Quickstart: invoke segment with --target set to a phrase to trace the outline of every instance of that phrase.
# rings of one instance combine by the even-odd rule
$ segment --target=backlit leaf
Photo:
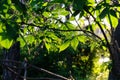
[[[82,35],[83,36],[78,36],[78,40],[83,43],[87,42],[86,41],[86,37]]]
[[[59,52],[63,51],[64,50],[70,45],[70,41],[67,41],[61,45],[60,48]]]
[[[8,4],[11,4],[11,0],[7,0]]]
[[[35,39],[34,36],[30,35],[26,37],[27,42],[30,44],[32,44],[33,43]]]
[[[115,27],[118,25],[118,18],[115,17],[111,15],[110,18],[111,16],[112,26]]]
[[[5,39],[6,40],[1,40],[0,43],[1,46],[7,49],[9,49],[11,46],[13,42],[13,40]]]
[[[47,6],[48,2],[46,2],[41,6]]]
[[[50,17],[52,15],[48,12],[43,12],[43,15],[46,17]]]
[[[75,51],[77,47],[79,42],[77,38],[73,38],[71,41],[71,46],[72,46]]]
[[[49,52],[50,47],[51,47],[49,43],[45,43],[45,46]]]
[[[20,47],[24,47],[26,44],[27,43],[23,40],[24,39],[20,37],[16,40],[20,41]]]
[[[118,18],[114,17],[115,16],[110,15],[110,18],[112,26],[113,27],[115,28],[118,24]],[[108,16],[106,18],[108,22],[109,22],[110,22]],[[109,23],[109,24],[110,24],[111,23]]]

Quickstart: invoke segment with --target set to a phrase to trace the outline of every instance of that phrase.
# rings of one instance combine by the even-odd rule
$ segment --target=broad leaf
[[[51,16],[50,12],[43,12],[44,17],[48,17],[47,18]]]
[[[55,15],[61,15],[65,16],[69,14],[69,12],[63,8],[61,8],[59,9],[54,10],[51,12]]]
[[[20,41],[20,47],[24,47],[26,44],[26,43],[23,38],[20,37],[16,40]]]
[[[27,42],[30,44],[32,44],[35,40],[34,36],[30,35],[26,37]]]
[[[60,48],[59,52],[63,51],[64,50],[70,45],[70,41],[69,40],[67,41],[60,46]]]
[[[11,0],[7,0],[7,3],[10,4],[11,4]]]
[[[73,38],[71,41],[71,46],[72,46],[75,51],[77,47],[79,43],[79,42],[77,38]]]
[[[79,37],[78,35],[78,40],[83,43],[87,42],[86,41],[86,37],[84,35],[80,35]]]
[[[1,46],[7,49],[9,49],[11,46],[13,42],[13,40],[5,39],[6,40],[1,40],[0,43]]]
[[[118,25],[118,18],[111,16],[112,26],[115,27]]]
[[[112,27],[115,27],[113,28],[117,27],[118,23],[118,18],[115,17],[111,15],[110,16]],[[109,23],[110,23],[108,16],[106,17]]]

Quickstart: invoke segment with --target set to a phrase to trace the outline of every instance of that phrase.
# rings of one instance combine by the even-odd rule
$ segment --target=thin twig
[[[31,23],[30,24],[26,23],[23,24],[36,27],[43,29],[47,29],[49,30],[56,31],[67,32],[74,31],[72,32],[77,31],[81,31],[85,33],[89,33],[93,35],[99,39],[101,40],[101,38],[97,35],[94,33],[93,32],[81,29],[73,29],[65,30],[52,28],[39,26]]]
[[[28,66],[38,70],[39,71],[41,71],[54,76],[59,78],[63,80],[68,80],[68,78],[62,76],[54,73],[45,69],[37,67],[31,64],[27,63]],[[24,63],[23,62],[11,60],[0,60],[1,64],[3,62],[10,62],[20,64]],[[6,66],[10,68],[11,67],[4,64],[2,65]],[[17,75],[19,75],[19,74],[13,71],[11,72],[13,72]],[[26,77],[26,79],[30,79],[32,78]],[[22,76],[20,77],[24,79],[24,77]],[[11,68],[13,68],[12,66]],[[38,79],[38,78],[37,77],[37,79]]]
[[[30,64],[28,65],[38,70],[42,71],[51,75],[55,76],[64,80],[68,80],[68,78],[62,76],[49,71],[42,68],[37,67],[33,65]]]
[[[19,78],[24,79],[24,76],[22,76],[20,74],[14,71],[12,68],[5,65],[3,66],[8,70],[20,78]],[[27,80],[61,80],[61,79],[53,79],[53,78],[31,78],[31,77],[26,77]],[[63,80],[63,79],[62,79]]]

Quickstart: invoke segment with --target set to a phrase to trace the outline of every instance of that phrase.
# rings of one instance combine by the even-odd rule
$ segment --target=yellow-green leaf
[[[1,40],[0,45],[5,48],[8,49],[10,48],[13,42],[13,40],[5,39],[6,40]]]
[[[112,26],[115,28],[118,24],[118,19],[115,17],[111,15],[110,18],[111,16]]]
[[[75,51],[77,47],[79,42],[77,38],[73,38],[71,41],[71,46],[72,46]]]
[[[70,41],[67,41],[61,45],[60,48],[59,52],[63,51],[64,50],[70,45]]]
[[[51,16],[50,12],[43,12],[43,16],[46,17],[50,17]]]
[[[79,36],[78,39],[80,42],[85,43],[86,41],[86,37],[84,36]]]
[[[23,40],[24,39],[20,37],[16,40],[20,41],[20,47],[24,47],[26,44],[27,43]]]
[[[30,35],[29,34],[26,38],[26,39],[29,44],[32,44],[33,43],[35,39],[34,36]]]
[[[51,46],[50,45],[49,43],[45,43],[45,46],[49,52]]]
[[[47,6],[48,2],[46,2],[41,6]]]

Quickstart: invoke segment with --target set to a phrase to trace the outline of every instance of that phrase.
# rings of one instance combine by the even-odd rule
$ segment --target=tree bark
[[[20,42],[16,42],[9,48],[11,49],[6,50],[8,49],[4,49],[4,54],[3,52],[4,60],[8,60],[19,61],[20,59]],[[12,62],[3,62],[4,66],[3,64],[3,75],[2,80],[19,80],[17,75],[16,75],[12,72],[7,69],[7,68],[11,68],[11,69],[16,72],[19,72],[17,71],[19,70],[15,69],[12,68],[13,66],[17,68],[18,66],[18,65]]]
[[[109,77],[108,80],[120,80],[120,64],[119,66],[120,62],[120,56],[119,58],[120,55],[117,49],[118,48],[113,48],[113,52],[114,50],[112,57],[111,55],[112,59],[112,68],[109,73]]]
[[[110,45],[111,51],[111,56],[110,54],[112,61],[112,69],[110,71],[109,75],[109,79],[107,80],[120,80],[120,18],[118,21],[118,26],[116,28],[115,32],[113,32],[111,40],[111,44],[113,45]]]

